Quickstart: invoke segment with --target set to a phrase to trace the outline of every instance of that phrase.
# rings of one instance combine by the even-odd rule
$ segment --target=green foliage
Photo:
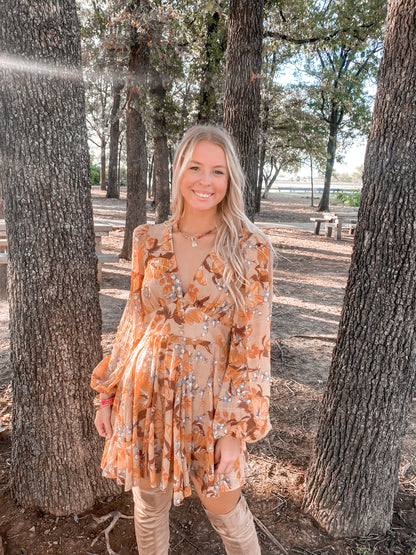
[[[360,206],[361,198],[361,191],[353,191],[355,192],[348,193],[340,192],[336,193],[335,197],[336,201],[340,201],[345,206],[355,207],[359,207]]]
[[[372,99],[366,92],[368,83],[373,79],[377,68],[385,9],[385,0],[371,0],[361,3],[351,0],[293,0],[265,0],[264,59],[261,77],[262,97],[262,129],[260,149],[265,148],[265,163],[267,167],[292,171],[304,164],[312,165],[324,173],[327,157],[326,150],[330,120],[335,113],[339,120],[338,149],[339,153],[360,134],[366,134],[370,120]],[[78,3],[82,38],[87,114],[90,143],[99,148],[102,140],[108,142],[112,87],[116,77],[129,86],[128,60],[133,35],[146,41],[150,49],[149,78],[145,86],[141,86],[140,107],[146,124],[149,151],[155,131],[153,115],[159,111],[165,118],[170,146],[174,147],[185,129],[199,120],[222,124],[222,107],[226,70],[227,13],[229,1],[225,0],[180,1],[148,0],[126,3],[121,0],[83,1]],[[165,94],[161,100],[150,93],[155,75],[161,79]],[[124,92],[120,109],[123,117],[126,101]],[[120,124],[123,132],[126,127],[122,116]],[[293,76],[289,85],[287,75]]]
[[[94,185],[99,184],[100,182],[100,167],[92,163],[90,164],[91,184]]]

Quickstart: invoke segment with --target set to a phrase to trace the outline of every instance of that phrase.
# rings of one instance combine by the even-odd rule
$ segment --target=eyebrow
[[[201,162],[200,162],[196,160],[190,160],[189,163],[192,164],[196,164],[201,165]],[[214,167],[218,168],[222,168],[227,169],[227,167],[223,165],[215,165]]]

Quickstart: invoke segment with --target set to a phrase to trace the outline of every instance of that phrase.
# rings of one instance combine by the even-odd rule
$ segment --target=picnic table
[[[357,217],[357,212],[338,212],[334,213],[323,213],[316,217],[311,217],[310,220],[315,222],[315,228],[314,233],[319,236],[321,223],[325,223],[326,237],[331,237],[334,229],[336,232],[336,239],[341,241],[341,234],[343,229],[347,229],[351,236],[354,232],[356,227]]]
[[[103,221],[94,221],[95,243],[95,248],[98,260],[98,279],[101,284],[102,280],[102,266],[107,263],[118,262],[119,260],[118,255],[109,253],[102,253],[102,238],[109,235],[109,233],[115,229],[120,229],[119,225],[115,227]],[[7,257],[7,248],[6,225],[5,220],[0,219],[0,265],[7,265],[8,262]]]

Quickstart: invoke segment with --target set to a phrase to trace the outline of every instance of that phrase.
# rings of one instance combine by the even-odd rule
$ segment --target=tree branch
[[[371,29],[374,25],[374,23],[367,24],[363,24],[356,27],[338,29],[334,31],[328,35],[320,36],[316,36],[304,38],[296,38],[287,34],[281,33],[277,31],[268,31],[262,36],[272,38],[278,38],[285,41],[300,45],[309,44],[313,44],[317,42],[327,42],[334,38],[338,35],[342,33],[350,33],[356,38],[363,41],[357,34],[357,29]]]

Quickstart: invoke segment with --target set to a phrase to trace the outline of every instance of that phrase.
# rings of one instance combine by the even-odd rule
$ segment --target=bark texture
[[[126,135],[127,145],[127,196],[126,225],[123,245],[120,257],[130,260],[132,249],[132,236],[134,228],[141,224],[146,223],[147,165],[146,130],[141,111],[143,90],[147,79],[150,58],[149,37],[138,37],[135,30],[132,34],[132,43],[129,61],[129,82],[126,120],[127,126]]]
[[[353,536],[384,532],[390,528],[395,493],[397,489],[402,438],[416,382],[416,191],[415,186],[416,164],[416,4],[405,0],[391,0],[388,13],[383,57],[379,72],[377,93],[363,176],[363,196],[358,221],[352,261],[336,347],[334,353],[317,436],[315,456],[310,469],[304,508],[331,534],[337,536]]]
[[[249,218],[253,221],[256,208],[256,192],[258,168],[258,153],[260,106],[260,76],[262,60],[262,45],[264,0],[231,0],[229,8],[229,21],[227,47],[226,84],[224,102],[224,127],[234,139],[244,172],[246,176],[246,185],[244,193],[245,209]]]
[[[120,132],[120,110],[121,92],[124,88],[124,84],[116,73],[114,79],[112,89],[112,107],[110,119],[110,130],[109,153],[108,183],[106,197],[109,198],[119,198],[120,194],[120,188],[118,178],[118,156]]]
[[[165,106],[166,92],[160,75],[156,70],[153,74],[151,92],[153,99],[154,112],[153,117],[154,131],[154,168],[155,190],[155,223],[161,223],[167,220],[169,216],[170,202],[169,179],[169,168],[166,119],[165,114],[166,104]]]
[[[216,123],[222,120],[221,107],[218,107],[218,85],[216,81],[217,72],[223,58],[226,47],[226,35],[222,31],[220,23],[221,14],[217,11],[212,14],[208,13],[206,23],[206,31],[205,48],[202,54],[204,60],[201,60],[201,73],[200,88],[198,98],[198,112],[197,119],[199,124],[208,123]]]
[[[23,0],[3,4],[0,21],[0,51],[8,63],[2,66],[0,82],[0,172],[9,242],[9,281],[11,356],[13,381],[11,492],[20,505],[60,515],[83,511],[93,505],[97,497],[115,490],[115,486],[102,478],[99,465],[103,444],[93,426],[92,390],[89,385],[92,368],[101,358],[101,324],[89,174],[89,159],[85,123],[84,90],[82,82],[79,33],[74,0],[63,0],[33,4]]]

